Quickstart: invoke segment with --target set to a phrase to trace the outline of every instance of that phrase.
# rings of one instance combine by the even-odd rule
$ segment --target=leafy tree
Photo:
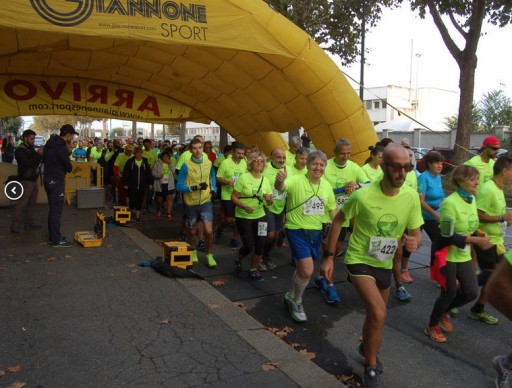
[[[478,132],[487,131],[482,125],[482,113],[478,106],[474,105],[472,109],[471,132]],[[458,124],[458,115],[454,115],[447,118],[446,117],[445,124],[449,130],[457,130]]]
[[[124,128],[120,127],[116,127],[111,129],[111,135],[113,138],[116,137],[124,136],[125,132],[124,133]]]
[[[495,90],[483,95],[482,99],[478,104],[478,108],[481,113],[481,123],[483,127],[489,130],[495,128],[500,125],[506,125],[510,126],[512,123],[512,100],[506,96],[502,90]]]
[[[15,135],[19,133],[19,129],[23,126],[23,120],[21,117],[17,116],[16,117],[12,117],[0,118],[0,135],[5,135],[6,133],[10,133]]]
[[[34,121],[30,128],[35,131],[35,132],[47,138],[54,133],[58,133],[60,128],[65,124],[70,124],[76,127],[76,116],[68,115],[48,115],[46,116],[34,116]]]
[[[460,72],[459,81],[460,94],[456,143],[462,147],[455,147],[455,153],[452,161],[456,164],[461,163],[465,158],[464,150],[469,147],[471,130],[475,76],[477,64],[477,49],[484,21],[502,27],[510,24],[512,15],[512,8],[509,0],[410,0],[411,10],[418,11],[421,18],[425,18],[427,12],[430,14],[447,48],[459,67]],[[448,21],[455,32],[456,38],[452,37],[447,25]],[[464,43],[463,49],[459,47],[456,42],[461,39]]]

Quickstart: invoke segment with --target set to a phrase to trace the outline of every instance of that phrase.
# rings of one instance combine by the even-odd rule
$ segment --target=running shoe
[[[412,283],[413,281],[412,277],[411,277],[408,269],[406,269],[400,271],[400,277],[402,281],[402,282],[407,283]]]
[[[214,236],[214,238],[215,244],[219,244],[221,243],[222,235],[222,231],[218,224],[215,229]]]
[[[240,260],[239,262],[238,257],[235,257],[234,262],[234,270],[233,272],[235,277],[241,277],[242,270],[242,266]]]
[[[207,266],[210,268],[215,268],[217,265],[217,263],[214,258],[213,254],[209,253],[207,255],[206,253],[206,258]]]
[[[337,293],[336,289],[334,285],[330,285],[332,286],[328,286],[326,294],[326,300],[328,304],[335,304],[341,301],[341,300]]]
[[[376,362],[375,370],[380,374],[384,373],[384,370],[383,365],[379,359],[378,356]],[[358,347],[358,352],[363,358],[365,357],[364,352],[364,346],[363,342],[361,342]]]
[[[167,214],[167,220],[170,221],[175,221],[175,218],[171,215],[173,214]]]
[[[241,244],[241,242],[239,240],[235,239],[231,239],[230,243],[230,247],[235,249],[240,248]]]
[[[206,252],[206,244],[205,240],[199,240],[197,249],[204,252],[205,250]]]
[[[262,261],[259,265],[258,267],[258,271],[262,272],[266,272],[268,269],[268,268],[264,262]]]
[[[186,241],[186,237],[185,233],[181,232],[179,232],[179,240],[180,242],[184,242]]]
[[[381,386],[380,380],[380,376],[375,367],[371,366],[365,366],[365,369],[363,379],[363,386],[366,388],[380,388]]]
[[[142,221],[140,217],[139,218],[135,218],[135,222],[137,223],[141,223]]]
[[[260,272],[256,269],[250,269],[248,272],[248,277],[252,280],[258,281],[262,281],[264,280],[263,277]]]
[[[302,303],[297,303],[291,296],[291,292],[286,292],[284,298],[285,304],[293,320],[297,322],[302,323],[307,321],[307,317],[303,307]]]
[[[272,270],[278,267],[277,266],[273,261],[272,261],[268,255],[267,255],[263,257],[262,262],[264,263],[268,270]]]
[[[444,313],[440,318],[439,320],[439,324],[442,329],[446,332],[452,332],[453,330],[453,325],[451,321],[450,315],[448,313]]]
[[[427,326],[424,331],[424,334],[428,336],[433,340],[440,343],[444,343],[448,341],[442,332],[441,329],[439,325],[435,325],[437,326]]]
[[[284,241],[286,237],[284,231],[280,230],[279,232],[279,236],[278,237],[276,246],[279,248],[281,248],[285,246]]]
[[[328,284],[326,279],[322,276],[316,276],[314,280],[314,285],[324,294],[328,292]]]
[[[495,383],[495,388],[510,388],[510,381],[511,369],[505,368],[503,364],[505,356],[497,356],[493,358],[493,366],[496,372]]]
[[[406,290],[404,286],[399,286],[394,292],[394,296],[399,300],[403,302],[409,302],[411,301],[411,297],[410,293]]]
[[[453,308],[449,310],[449,313],[451,317],[454,317],[460,313],[458,312],[460,312],[458,308]]]
[[[161,212],[162,211],[158,210],[155,212],[155,216],[158,218],[162,217],[161,216]]]
[[[495,325],[499,323],[499,319],[495,317],[484,311],[478,313],[470,311],[469,315],[468,317],[474,320],[481,321],[488,324],[493,325]]]

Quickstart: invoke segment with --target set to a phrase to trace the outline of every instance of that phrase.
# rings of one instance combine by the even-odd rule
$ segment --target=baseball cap
[[[76,132],[73,126],[69,124],[64,124],[60,129],[60,136],[63,136],[68,134],[79,135],[78,132]]]
[[[489,146],[493,147],[497,147],[501,146],[501,142],[497,137],[493,136],[488,136],[490,137],[486,137],[483,142],[482,147]]]

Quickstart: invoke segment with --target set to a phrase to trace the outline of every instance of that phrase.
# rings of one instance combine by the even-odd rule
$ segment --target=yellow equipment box
[[[131,212],[129,208],[125,206],[113,206],[113,218],[116,223],[124,224],[131,221]]]
[[[96,212],[96,223],[94,227],[95,233],[88,231],[81,231],[75,232],[74,239],[83,246],[87,248],[94,247],[101,247],[103,240],[106,236],[106,224],[104,215],[100,212]]]
[[[163,252],[162,261],[167,263],[171,266],[175,266],[184,269],[193,265],[193,254],[194,248],[185,242],[163,242]]]

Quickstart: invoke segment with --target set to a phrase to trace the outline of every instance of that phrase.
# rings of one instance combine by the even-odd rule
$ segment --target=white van
[[[34,147],[40,147],[44,146],[45,141],[44,140],[43,136],[37,135],[35,136]]]

